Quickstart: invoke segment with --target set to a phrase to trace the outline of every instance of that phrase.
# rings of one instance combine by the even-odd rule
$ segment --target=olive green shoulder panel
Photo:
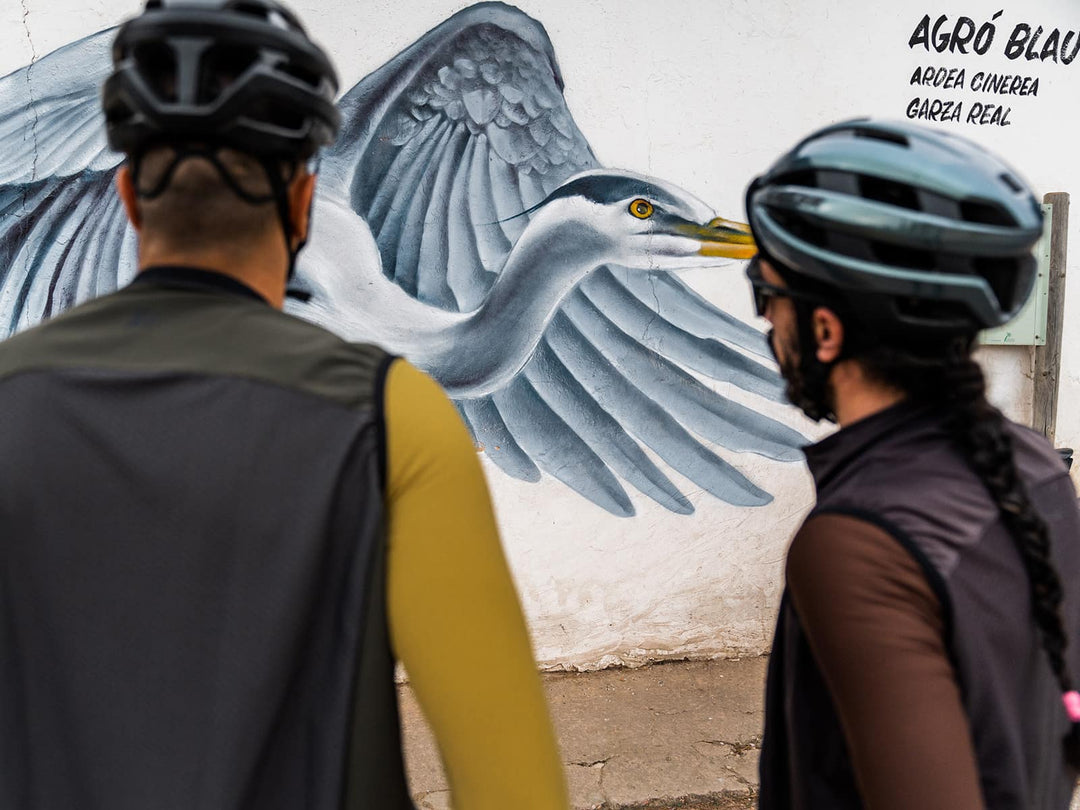
[[[50,321],[0,343],[0,379],[24,372],[52,369],[77,369],[154,374],[183,374],[238,377],[303,391],[353,408],[370,406],[389,355],[375,346],[349,343],[321,328],[250,299],[233,295],[154,287],[130,287],[78,307]]]

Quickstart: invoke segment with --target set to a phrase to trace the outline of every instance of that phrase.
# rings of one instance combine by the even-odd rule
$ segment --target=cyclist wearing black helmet
[[[1031,251],[1043,228],[1040,207],[1014,171],[986,151],[961,138],[908,125],[859,119],[820,130],[801,142],[749,187],[747,213],[760,252],[747,268],[758,312],[774,325],[770,339],[794,403],[813,419],[837,421],[842,429],[806,450],[818,501],[788,549],[785,590],[770,663],[761,767],[761,808],[938,808],[1067,809],[1080,762],[1080,700],[1073,677],[1080,672],[1080,527],[1074,490],[1060,458],[1042,437],[1005,419],[985,398],[984,378],[971,353],[978,330],[1008,322],[1029,296],[1036,270]]]
[[[456,808],[566,808],[562,770],[523,618],[501,548],[475,449],[451,404],[433,381],[373,346],[355,345],[280,312],[288,277],[306,236],[315,180],[307,163],[338,131],[335,71],[292,14],[273,0],[154,0],[117,35],[104,101],[109,143],[129,156],[119,175],[119,191],[139,236],[140,272],[132,285],[0,343],[0,551],[3,557],[0,684],[0,808],[58,810],[411,808],[403,769],[394,679],[395,660],[403,661],[439,744]]]

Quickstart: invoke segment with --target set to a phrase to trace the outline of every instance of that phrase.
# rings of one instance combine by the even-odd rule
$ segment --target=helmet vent
[[[1011,311],[1017,303],[1017,295],[1016,286],[1017,278],[1024,274],[1018,273],[1019,263],[1017,259],[1012,257],[990,257],[974,257],[972,264],[976,274],[984,278],[990,286],[1002,309],[1006,311]]]
[[[255,2],[235,2],[229,6],[229,11],[256,17],[266,21],[270,17],[272,10],[263,3]]]
[[[790,172],[781,176],[777,177],[775,181],[776,185],[789,185],[791,186],[817,188],[817,173],[812,169],[803,170]]]
[[[225,91],[259,59],[259,52],[255,49],[222,44],[208,49],[201,61],[198,100],[199,105],[212,103],[222,96]]]
[[[167,103],[175,103],[178,97],[177,82],[177,60],[174,51],[169,47],[156,43],[147,43],[134,46],[131,56],[135,62],[139,72],[144,78],[157,98]]]
[[[890,266],[916,270],[934,270],[936,265],[934,253],[928,251],[877,241],[872,241],[870,246],[873,257],[879,262]]]
[[[859,175],[859,193],[863,198],[911,210],[921,210],[919,199],[915,189],[910,185],[886,179],[864,175]]]
[[[999,178],[1015,193],[1022,193],[1024,190],[1020,183],[1008,173],[1002,173]]]
[[[772,210],[772,214],[779,225],[797,238],[816,246],[824,248],[828,246],[827,232],[822,228],[807,222],[802,218],[780,210]]]
[[[856,138],[861,138],[886,142],[905,147],[909,147],[909,141],[905,136],[899,133],[861,127],[853,129],[853,133]]]
[[[247,14],[265,19],[268,15],[269,11],[265,5],[257,2],[236,2],[229,9],[238,13]]]
[[[299,65],[293,62],[279,65],[277,70],[296,79],[306,85],[313,90],[317,90],[320,88],[321,78],[318,74]]]
[[[965,221],[974,223],[998,226],[1013,227],[1017,225],[1013,218],[1001,207],[995,204],[976,200],[968,200],[960,203],[961,218]]]
[[[246,106],[244,116],[250,121],[266,124],[284,131],[299,132],[304,129],[306,120],[304,116],[283,106],[272,99],[262,99]]]

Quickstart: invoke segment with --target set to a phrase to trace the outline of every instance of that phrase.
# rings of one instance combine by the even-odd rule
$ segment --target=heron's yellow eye
[[[654,211],[654,206],[647,200],[639,198],[633,201],[630,205],[629,210],[632,215],[640,219],[647,219],[653,215]]]

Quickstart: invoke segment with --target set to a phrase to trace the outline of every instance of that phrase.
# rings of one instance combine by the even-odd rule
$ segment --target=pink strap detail
[[[1074,690],[1063,694],[1063,702],[1067,712],[1072,722],[1080,722],[1080,692]]]

